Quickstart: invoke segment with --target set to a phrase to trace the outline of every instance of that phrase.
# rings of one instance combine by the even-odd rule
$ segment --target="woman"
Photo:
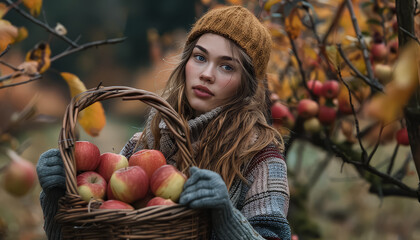
[[[143,134],[135,134],[120,152],[129,158],[138,149],[151,148],[162,150],[169,164],[175,165],[180,169],[190,168],[190,176],[185,185],[179,203],[194,208],[210,208],[212,215],[212,239],[290,239],[290,228],[286,219],[289,197],[286,168],[281,152],[282,146],[281,137],[276,130],[269,126],[266,119],[269,115],[264,81],[271,48],[271,37],[268,31],[251,12],[239,5],[211,10],[196,22],[188,36],[180,62],[169,78],[164,95],[173,108],[189,122],[194,158],[198,166],[183,166],[183,162],[177,156],[177,150],[172,136],[161,118],[160,113],[152,109]],[[49,236],[59,236],[59,226],[53,222],[51,217],[56,211],[56,202],[64,188],[64,179],[61,159],[57,150],[49,150],[41,156],[37,168],[43,192],[41,196],[41,204],[46,217],[45,228]]]

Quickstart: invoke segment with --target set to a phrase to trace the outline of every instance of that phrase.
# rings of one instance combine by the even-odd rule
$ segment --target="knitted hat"
[[[252,60],[252,61],[257,79],[264,79],[271,49],[271,36],[265,26],[247,9],[241,6],[230,6],[228,7],[222,7],[211,10],[201,17],[192,28],[187,38],[186,45],[187,45],[205,33],[214,33],[225,37],[233,41],[245,51]]]

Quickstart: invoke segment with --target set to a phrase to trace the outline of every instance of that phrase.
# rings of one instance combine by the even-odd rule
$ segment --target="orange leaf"
[[[42,6],[42,0],[23,0],[23,4],[29,9],[31,15],[35,17],[37,17],[40,13]]]
[[[285,29],[290,35],[292,39],[296,39],[300,34],[300,33],[304,28],[304,27],[301,22],[299,14],[299,12],[297,9],[293,9],[291,13],[285,20]]]
[[[78,118],[79,123],[83,128],[89,135],[94,137],[99,135],[100,131],[102,130],[106,123],[106,119],[103,107],[100,102],[95,102],[80,112]],[[71,96],[74,97],[83,92],[87,90],[84,84],[76,75],[69,73],[64,72],[60,74],[65,80],[69,86]]]
[[[34,61],[38,62],[38,69],[39,73],[42,73],[46,71],[50,66],[50,60],[51,50],[49,44],[44,42],[41,42],[35,46],[35,48],[29,51],[26,56],[25,61]]]
[[[8,8],[5,3],[1,2],[3,3],[0,3],[0,19],[3,18],[3,17],[7,12],[9,10],[9,6]]]
[[[18,36],[18,29],[9,22],[10,21],[0,19],[0,52],[4,51],[8,45],[13,43]]]

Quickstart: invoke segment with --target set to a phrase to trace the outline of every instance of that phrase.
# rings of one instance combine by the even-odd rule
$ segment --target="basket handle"
[[[122,86],[112,86],[110,87],[105,87],[90,89],[72,98],[66,110],[63,120],[62,128],[60,132],[58,145],[60,150],[64,165],[66,177],[66,185],[67,193],[78,195],[76,177],[76,167],[74,153],[74,147],[76,139],[74,130],[75,129],[79,112],[96,102],[113,98],[121,98],[124,100],[139,100],[158,110],[161,114],[163,120],[174,135],[176,144],[179,150],[181,159],[185,166],[191,166],[196,165],[192,157],[192,149],[189,134],[189,129],[186,121],[182,119],[174,109],[162,98],[154,93],[139,89]]]

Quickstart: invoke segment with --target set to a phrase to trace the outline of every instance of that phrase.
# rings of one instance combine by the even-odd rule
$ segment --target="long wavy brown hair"
[[[254,69],[250,57],[237,45],[233,42],[229,40],[233,56],[239,58],[242,72],[241,77],[241,83],[236,95],[227,104],[223,106],[220,114],[208,123],[207,127],[202,130],[197,147],[194,152],[195,160],[199,168],[205,168],[216,172],[221,175],[229,189],[236,177],[246,181],[242,173],[244,166],[261,150],[270,144],[274,144],[278,146],[280,150],[283,150],[283,142],[280,134],[266,122],[269,117],[266,87],[263,79],[256,79]],[[195,112],[188,102],[185,92],[186,77],[185,76],[185,67],[198,40],[198,39],[185,46],[179,63],[171,74],[164,90],[163,95],[171,106],[187,121],[195,117]],[[159,125],[162,116],[158,112],[152,120],[150,129],[155,139],[153,148],[159,149],[160,132]],[[147,141],[144,138],[140,140],[147,146]],[[181,165],[184,163],[180,161],[176,163]]]

